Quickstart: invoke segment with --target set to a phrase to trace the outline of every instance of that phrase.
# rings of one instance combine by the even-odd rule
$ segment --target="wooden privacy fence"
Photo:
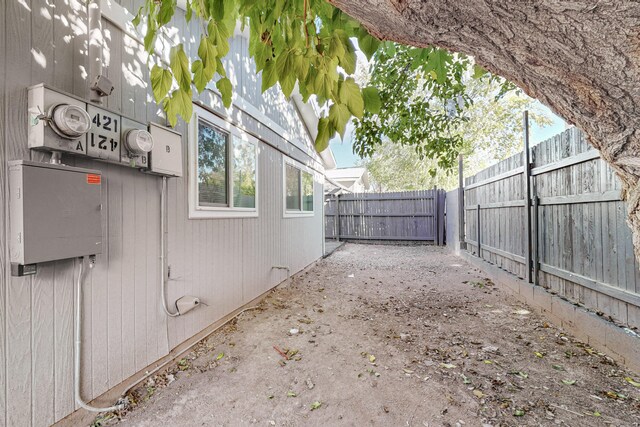
[[[445,190],[429,190],[400,192],[345,194],[337,196],[329,196],[325,202],[325,237],[329,239],[385,241],[415,241],[432,242],[438,245],[444,244],[444,232],[445,222],[444,218],[445,198]]]
[[[572,128],[524,152],[507,159],[465,180],[463,209],[465,226],[463,239],[469,252],[516,275],[594,310],[602,312],[628,326],[640,327],[640,273],[633,249],[631,232],[626,222],[626,208],[620,197],[621,184],[610,167],[600,159],[598,152],[586,143],[584,136],[578,129]]]

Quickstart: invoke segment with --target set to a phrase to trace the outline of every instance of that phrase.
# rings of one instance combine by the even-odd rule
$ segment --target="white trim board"
[[[243,218],[259,217],[259,208],[260,186],[259,177],[260,151],[260,143],[258,139],[252,136],[214,114],[195,104],[191,122],[189,123],[188,138],[188,193],[189,219]],[[198,185],[197,180],[197,163],[198,127],[200,118],[233,136],[250,143],[254,146],[256,163],[255,168],[255,178],[256,188],[254,208],[222,207],[200,207],[197,200]],[[233,197],[233,152],[227,154],[227,167],[232,169],[227,174],[228,197]]]

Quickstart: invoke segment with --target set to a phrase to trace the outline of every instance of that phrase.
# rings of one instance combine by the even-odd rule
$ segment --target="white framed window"
[[[314,216],[314,190],[315,174],[313,170],[290,158],[283,156],[283,190],[284,198],[283,203],[284,217]]]
[[[189,219],[248,217],[258,217],[258,166],[259,144],[257,139],[203,108],[194,105],[194,114],[190,123],[189,142]]]

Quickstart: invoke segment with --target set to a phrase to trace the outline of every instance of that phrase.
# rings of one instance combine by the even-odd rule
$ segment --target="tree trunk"
[[[472,55],[478,63],[493,73],[503,76],[518,85],[529,95],[548,105],[559,115],[585,132],[590,143],[601,152],[602,158],[613,167],[622,180],[636,256],[640,261],[640,72],[640,3],[635,1],[595,0],[585,1],[551,0],[329,0],[336,6],[365,25],[371,33],[384,40],[391,40],[415,46],[435,45],[453,51]]]

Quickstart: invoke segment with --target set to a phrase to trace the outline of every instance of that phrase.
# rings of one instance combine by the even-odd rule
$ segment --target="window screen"
[[[198,188],[198,203],[202,206],[228,206],[227,184],[228,176],[228,163],[227,142],[228,134],[213,126],[200,120],[198,128],[198,153],[197,166]]]
[[[286,168],[286,210],[300,210],[300,173],[301,171],[297,168],[287,163]]]
[[[255,146],[251,143],[234,136],[233,141],[233,202],[234,207],[247,208],[254,208],[256,203],[256,153]]]
[[[314,182],[312,174],[302,171],[302,211],[313,211],[313,190]]]

